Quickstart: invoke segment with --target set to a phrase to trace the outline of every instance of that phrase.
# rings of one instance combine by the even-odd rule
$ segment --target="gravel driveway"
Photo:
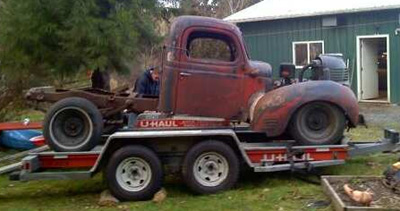
[[[396,125],[394,126],[400,125],[400,106],[396,105],[389,104],[367,103],[360,103],[360,113],[364,115],[367,125],[372,124],[370,125],[385,126],[391,126]]]

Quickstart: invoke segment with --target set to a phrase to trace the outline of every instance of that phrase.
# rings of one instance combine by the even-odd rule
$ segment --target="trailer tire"
[[[103,130],[103,119],[101,114],[97,107],[91,102],[83,98],[75,97],[70,97],[59,101],[52,106],[47,112],[44,120],[43,133],[47,143],[53,150],[62,152],[83,151],[89,151],[99,143]]]
[[[343,135],[346,125],[346,119],[344,113],[336,106],[323,102],[312,102],[301,107],[295,114],[291,122],[289,130],[292,136],[299,144],[304,145],[327,145],[336,144],[340,142],[343,137]]]
[[[211,194],[232,188],[238,180],[240,168],[239,161],[237,156],[231,147],[224,143],[219,141],[210,140],[201,142],[189,149],[184,158],[182,170],[183,177],[186,184],[193,192],[200,194]]]
[[[153,151],[146,147],[135,145],[130,146],[125,146],[113,153],[106,167],[105,172],[106,181],[111,194],[121,201],[138,201],[151,199],[155,193],[162,188],[163,173],[161,161]]]

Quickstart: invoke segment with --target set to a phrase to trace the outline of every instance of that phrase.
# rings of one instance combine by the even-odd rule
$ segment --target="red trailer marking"
[[[5,123],[0,123],[0,131],[7,130],[16,130],[33,129],[42,129],[42,122],[31,122],[27,123],[21,122],[3,122]]]
[[[311,148],[303,149],[301,154],[300,152],[298,156],[293,156],[293,160],[297,162],[302,161],[314,161],[335,160],[343,160],[347,159],[348,155],[347,153],[348,151],[347,147],[335,148],[336,147],[328,148]],[[259,149],[255,150],[246,150],[246,153],[252,163],[273,162],[285,162],[290,161],[290,157],[286,149],[274,149],[270,150],[266,149]]]
[[[189,128],[202,128],[207,127],[205,128],[216,127],[226,127],[230,124],[228,120],[221,121],[217,121],[213,120],[213,121],[201,120],[197,120],[169,119],[145,119],[143,120],[138,120],[136,123],[136,128]]]
[[[39,155],[39,160],[41,168],[54,168],[52,169],[61,168],[90,168],[94,166],[99,156],[99,154],[71,154],[69,155],[62,156],[46,155]]]

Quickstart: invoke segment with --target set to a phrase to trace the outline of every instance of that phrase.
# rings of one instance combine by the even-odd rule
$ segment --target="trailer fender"
[[[266,93],[262,96],[254,97],[251,100],[249,109],[251,120],[251,128],[255,131],[266,132],[269,137],[278,136],[285,132],[287,126],[291,118],[300,107],[308,103],[319,101],[322,102],[327,102],[337,106],[343,111],[348,121],[350,127],[354,127],[358,123],[359,109],[357,100],[352,90],[348,87],[332,81],[307,81],[309,82],[300,83],[287,86]]]
[[[181,130],[159,131],[131,131],[117,132],[111,135],[107,140],[95,164],[91,170],[91,172],[98,172],[107,161],[110,156],[115,150],[128,145],[140,145],[147,146],[152,149],[151,142],[158,139],[168,138],[187,137],[207,138],[208,137],[214,138],[219,137],[225,137],[229,141],[231,146],[238,150],[240,154],[249,166],[253,165],[246,154],[244,150],[240,145],[240,142],[235,132],[231,129],[218,129],[216,130]]]

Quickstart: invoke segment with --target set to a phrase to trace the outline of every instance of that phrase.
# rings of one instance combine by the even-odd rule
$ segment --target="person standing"
[[[159,74],[158,67],[151,67],[143,72],[136,82],[135,85],[133,92],[137,93],[139,95],[136,97],[158,97],[159,95],[159,89],[160,85],[159,80]],[[137,113],[129,113],[128,116],[128,124],[127,128],[129,129],[133,129],[138,115]]]
[[[134,92],[138,93],[141,96],[151,96],[158,97],[159,93],[159,85],[160,87],[159,78],[159,74],[158,67],[152,67],[144,71],[144,72],[138,79],[136,82]]]

